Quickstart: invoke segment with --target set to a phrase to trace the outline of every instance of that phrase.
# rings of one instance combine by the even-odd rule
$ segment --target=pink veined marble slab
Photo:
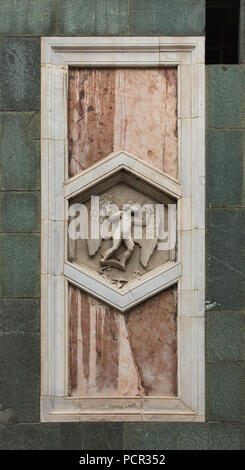
[[[76,287],[69,286],[70,316],[70,336],[69,359],[70,381],[70,395],[75,396],[175,396],[177,392],[177,355],[176,288],[172,287],[129,311],[126,315],[119,312],[94,298]]]
[[[122,149],[139,157],[172,176],[176,178],[178,173],[177,162],[177,70],[173,68],[90,68],[69,68],[69,172],[71,177],[75,175],[111,153]]]
[[[176,287],[170,288],[136,307],[124,315],[73,286],[69,286],[69,330],[70,334],[69,355],[69,387],[71,396],[175,396],[177,392],[177,318]],[[173,68],[85,68],[70,68],[69,73],[69,175],[73,176],[89,167],[113,152],[124,149],[176,178],[178,173],[177,160],[177,70]]]

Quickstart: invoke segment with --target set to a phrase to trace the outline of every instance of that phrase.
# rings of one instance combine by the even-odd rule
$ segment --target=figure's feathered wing
[[[87,241],[89,254],[90,256],[94,256],[96,254],[100,247],[102,242],[102,239],[100,233],[100,229],[98,232],[96,235],[99,235],[98,236],[98,238],[94,238],[92,237],[96,234],[91,233],[91,227],[96,226],[95,224],[98,222],[98,214],[96,213],[91,213],[91,211],[90,210],[89,219],[89,235]]]
[[[151,235],[151,238],[147,238],[147,234],[146,223],[143,222],[142,227],[142,237],[140,238],[136,238],[134,239],[135,243],[139,245],[141,248],[140,261],[145,269],[148,265],[149,261],[158,243],[158,237],[156,233],[156,219],[155,212],[154,210],[154,215],[152,215],[152,219],[151,221],[154,226],[153,227],[153,231]],[[137,216],[135,219],[135,223],[137,226]]]
[[[146,239],[142,237],[142,239],[135,239],[135,243],[136,243],[141,247],[141,251],[140,260],[141,264],[146,268],[148,265],[150,258],[152,255],[156,247],[158,242],[158,238],[157,237],[153,239]]]

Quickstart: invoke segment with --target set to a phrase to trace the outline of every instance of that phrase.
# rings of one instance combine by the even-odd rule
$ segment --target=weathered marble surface
[[[70,285],[69,292],[70,326],[70,395],[75,396],[123,396],[164,395],[173,396],[177,394],[177,361],[176,288],[172,287],[134,308],[124,315],[112,308]],[[173,68],[96,68],[71,69],[69,71],[69,171],[71,176],[89,167],[112,152],[124,149],[172,176],[177,177],[177,71]],[[84,247],[80,247],[81,253],[85,253]]]
[[[204,270],[203,258],[204,250],[204,156],[204,83],[204,38],[131,38],[74,38],[66,38],[64,47],[64,38],[42,38],[42,47],[42,104],[42,192],[43,196],[42,219],[49,219],[42,238],[42,248],[46,247],[47,234],[51,234],[54,240],[58,225],[53,221],[58,219],[62,238],[64,227],[64,205],[62,189],[70,191],[76,183],[83,185],[87,179],[88,173],[82,171],[79,177],[64,183],[65,172],[56,170],[64,163],[66,132],[66,114],[67,110],[66,93],[67,64],[76,62],[79,66],[84,61],[93,66],[96,59],[101,64],[110,64],[114,66],[121,64],[122,55],[117,48],[123,43],[125,64],[132,65],[132,55],[139,66],[143,64],[153,64],[160,67],[171,60],[179,64],[179,125],[181,129],[179,136],[180,179],[182,186],[183,204],[180,204],[178,217],[180,222],[179,245],[181,249],[179,255],[183,268],[179,291],[178,346],[179,367],[178,372],[178,388],[179,398],[161,399],[138,398],[137,403],[145,406],[145,413],[142,405],[136,412],[133,419],[141,421],[169,420],[174,421],[204,421],[205,386],[204,375],[204,328],[203,305]],[[65,306],[63,269],[60,276],[60,267],[64,260],[62,251],[54,243],[48,245],[49,250],[42,250],[45,269],[42,279],[42,400],[41,421],[48,421],[131,421],[133,413],[120,415],[120,403],[131,402],[131,399],[113,399],[114,410],[99,415],[97,405],[100,401],[102,407],[108,407],[108,400],[75,399],[67,400],[65,396],[67,388],[66,361],[66,325],[64,311]],[[73,276],[66,275],[76,283],[76,275],[73,271]],[[158,406],[159,416],[155,411]],[[54,247],[53,254],[50,247]],[[67,268],[65,263],[64,274]]]
[[[69,286],[69,299],[70,309],[69,328],[70,334],[69,357],[69,365],[70,377],[69,382],[70,396],[127,396],[160,395],[173,396],[177,394],[177,355],[176,288],[172,287],[158,295],[136,307],[124,315],[73,286]]]
[[[79,238],[76,240],[69,239],[69,259],[94,271],[102,276],[116,285],[119,279],[125,287],[131,281],[139,278],[143,275],[171,260],[175,259],[175,248],[170,250],[159,250],[155,247],[147,265],[144,267],[140,261],[141,253],[141,248],[136,240],[132,254],[127,263],[125,272],[111,266],[107,268],[100,263],[102,256],[105,252],[112,244],[112,240],[102,240],[100,248],[94,256],[89,256],[88,243],[86,239]],[[122,210],[124,204],[134,201],[142,207],[146,204],[151,203],[154,210],[158,201],[124,183],[118,183],[107,191],[100,193],[102,203],[106,201],[106,196],[110,196],[115,204]],[[167,234],[169,229],[168,224],[168,206],[165,204],[165,217],[163,223],[163,227]],[[123,242],[116,254],[121,255],[126,249]],[[85,204],[88,210],[88,213],[91,214],[91,204],[88,200]],[[145,234],[145,227],[142,227],[142,238]],[[134,229],[134,220],[132,217],[132,232]],[[156,234],[156,225],[154,225],[154,234]],[[155,217],[152,224],[156,224]],[[90,233],[90,225],[89,230]]]
[[[172,176],[177,178],[177,70],[173,68],[79,68],[69,68],[69,172],[71,177],[92,165],[110,153],[122,149],[127,151],[152,164]]]

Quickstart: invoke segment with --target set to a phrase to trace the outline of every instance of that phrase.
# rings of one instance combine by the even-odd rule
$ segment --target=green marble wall
[[[0,258],[1,281],[0,296],[0,449],[224,449],[245,448],[244,426],[245,294],[245,149],[245,65],[223,66],[206,66],[207,110],[207,280],[206,359],[206,391],[207,423],[84,423],[40,424],[39,417],[40,343],[39,307],[40,287],[39,283],[40,217],[39,181],[40,155],[40,36],[48,35],[113,35],[203,35],[205,28],[205,0],[5,0],[0,2]],[[241,39],[240,58],[245,57],[245,47]]]

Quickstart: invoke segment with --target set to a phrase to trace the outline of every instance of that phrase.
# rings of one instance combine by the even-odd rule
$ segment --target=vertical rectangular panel
[[[160,395],[173,396],[177,394],[177,311],[176,288],[172,287],[148,301],[131,310],[125,315],[108,306],[75,287],[70,285],[69,290],[69,319],[70,347],[69,352],[70,396],[129,396]],[[69,170],[71,176],[89,167],[109,154],[123,149],[171,175],[177,177],[178,170],[177,157],[177,68],[69,68]],[[86,241],[75,244],[78,250],[86,250]],[[77,262],[82,262],[83,256],[77,253]]]
[[[70,38],[42,38],[41,152],[42,156],[42,301],[41,305],[42,341],[41,421],[204,421],[204,416],[204,220],[204,189],[205,185],[204,150],[205,99],[204,37],[166,37],[144,38],[135,37],[95,38],[74,37]],[[92,237],[92,221],[97,218],[100,226],[111,210],[111,203],[117,208],[113,216],[120,235],[118,240],[113,231],[108,236],[101,232],[99,237]],[[147,236],[147,206],[154,231],[153,238]],[[164,206],[161,212],[162,236],[156,231],[160,205]],[[136,223],[144,229],[140,236],[130,230]],[[84,239],[79,228],[84,228],[88,220],[88,237]],[[121,232],[121,221],[126,220],[126,235]],[[144,217],[139,225],[139,205]]]

